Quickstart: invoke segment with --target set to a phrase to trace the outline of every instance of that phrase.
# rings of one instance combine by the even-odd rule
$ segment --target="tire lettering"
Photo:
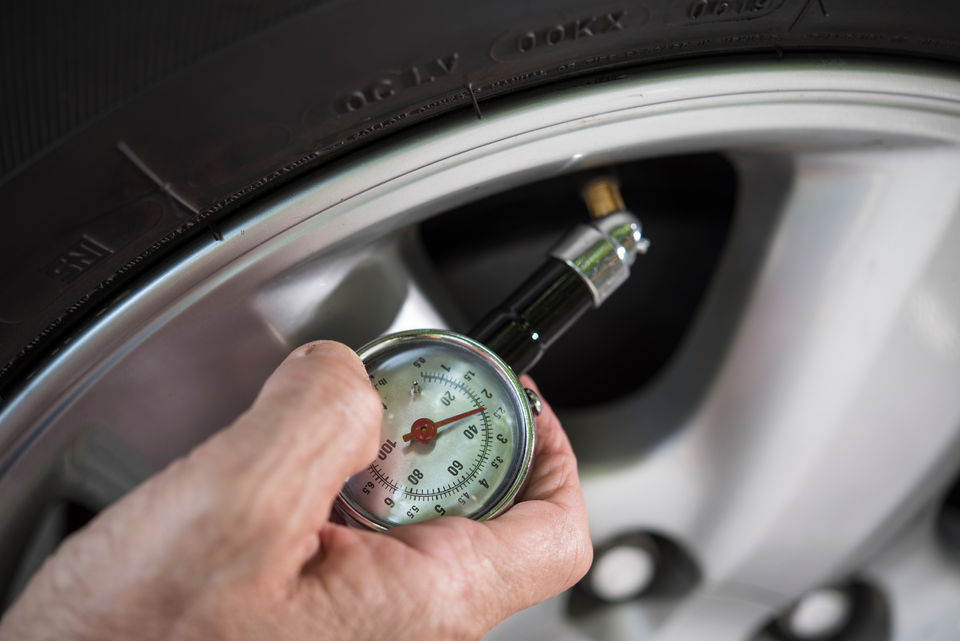
[[[622,9],[598,15],[585,16],[569,22],[553,24],[541,29],[525,31],[513,36],[513,44],[511,48],[517,54],[524,54],[541,47],[553,47],[568,42],[603,34],[622,31],[628,26],[624,19],[632,12]],[[509,50],[505,50],[501,41],[496,41],[491,49],[491,55],[496,59],[510,58]]]
[[[590,37],[594,35],[594,33],[591,28],[596,21],[596,17],[591,17],[585,20],[579,20],[575,21],[574,38],[577,39],[584,37]]]
[[[459,65],[460,55],[457,51],[449,54],[436,57],[428,62],[410,66],[398,72],[385,73],[375,78],[365,86],[345,91],[337,100],[334,106],[335,111],[342,113],[356,112],[370,105],[384,101],[400,94],[405,90],[434,82],[444,77],[454,74]]]
[[[748,20],[767,15],[780,8],[785,0],[691,0],[686,6],[686,13],[684,22],[691,24],[708,22]],[[679,22],[677,19],[669,22]]]

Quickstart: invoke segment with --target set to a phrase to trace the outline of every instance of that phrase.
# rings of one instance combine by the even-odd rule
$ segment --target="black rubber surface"
[[[594,308],[593,295],[581,275],[561,260],[549,257],[535,272],[473,328],[467,335],[488,347],[504,360],[518,376],[525,374],[540,360],[546,350],[558,339],[586,312]]]
[[[177,2],[5,3],[0,11],[0,154],[4,175],[0,181],[3,227],[0,245],[0,392],[3,396],[72,328],[125,281],[196,233],[215,234],[218,220],[287,180],[370,141],[454,109],[473,107],[495,96],[564,78],[670,59],[697,61],[721,54],[751,52],[780,57],[799,51],[876,53],[957,62],[960,58],[960,3],[891,0],[628,0],[621,2],[416,2],[298,2]]]
[[[630,277],[604,304],[583,314],[543,355],[530,372],[554,408],[594,407],[633,393],[650,383],[665,367],[681,345],[710,285],[729,236],[737,194],[737,175],[733,166],[719,153],[650,158],[616,165],[615,171],[625,203],[641,218],[643,233],[653,243],[649,252],[635,260]],[[583,222],[586,211],[579,193],[583,173],[547,179],[479,200],[425,221],[420,228],[423,244],[439,279],[466,323],[451,329],[467,332],[492,348],[488,338],[473,332],[518,284],[518,280],[535,271],[553,246],[574,226]],[[599,439],[617,448],[617,452],[603,452],[605,462],[633,451],[620,439]],[[586,461],[599,450],[595,442],[576,451]],[[485,228],[486,234],[463,234],[463,229]],[[573,430],[569,435],[575,446],[582,435]],[[696,176],[697,189],[689,189],[689,176]],[[687,381],[688,391],[699,387],[692,379]]]

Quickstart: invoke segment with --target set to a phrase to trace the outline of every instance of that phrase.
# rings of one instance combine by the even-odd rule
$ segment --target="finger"
[[[492,624],[512,613],[556,595],[576,583],[589,569],[592,557],[586,510],[579,482],[575,456],[556,416],[545,402],[543,410],[536,420],[536,451],[526,487],[517,503],[501,516],[487,522],[473,522],[461,519],[440,519],[419,525],[394,529],[389,534],[426,554],[458,564],[470,578],[471,586],[487,605]],[[536,389],[531,379],[524,376],[523,385]]]
[[[266,382],[250,409],[206,445],[205,457],[216,460],[216,473],[229,484],[231,493],[244,499],[242,507],[276,536],[311,536],[325,524],[331,505],[345,478],[366,466],[375,458],[381,423],[381,403],[355,353],[343,344],[320,340],[298,348],[286,358]]]
[[[542,397],[543,409],[536,421],[536,439],[534,461],[524,489],[517,503],[503,515],[486,523],[493,536],[476,550],[496,566],[496,575],[514,587],[518,600],[505,600],[504,609],[516,611],[552,597],[575,584],[589,570],[593,553],[586,508],[579,480],[576,458],[566,434],[551,407]],[[526,376],[521,379],[524,385],[538,391],[533,380]],[[511,561],[496,563],[505,553],[508,549]],[[492,594],[501,594],[494,585]]]
[[[535,442],[534,462],[519,500],[546,500],[574,510],[585,510],[582,494],[580,489],[576,458],[568,438],[551,406],[541,396],[542,410],[535,422],[536,431]],[[523,386],[534,390],[539,395],[539,390],[532,378],[526,375],[520,378]]]

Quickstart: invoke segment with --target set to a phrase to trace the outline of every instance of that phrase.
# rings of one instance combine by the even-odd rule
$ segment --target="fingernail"
[[[319,340],[310,343],[294,351],[297,356],[307,356],[319,351],[325,351],[321,348],[331,343],[329,341]]]
[[[352,349],[347,346],[334,341],[324,340],[318,340],[301,347],[293,352],[294,357],[303,357],[310,356],[318,352],[333,356],[334,355],[348,357],[365,375],[365,371],[361,362],[356,353]]]

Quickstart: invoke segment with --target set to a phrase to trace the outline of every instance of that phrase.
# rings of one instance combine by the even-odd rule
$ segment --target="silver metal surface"
[[[657,573],[658,557],[656,545],[649,537],[641,533],[633,533],[630,537],[596,552],[593,564],[586,578],[591,591],[597,598],[611,603],[635,598],[639,596],[651,586]]]
[[[471,366],[476,368],[475,378],[481,385],[486,384],[498,399],[496,388],[504,388],[510,395],[505,401],[514,407],[507,424],[512,423],[512,428],[508,434],[511,444],[502,451],[510,470],[499,484],[488,473],[489,487],[478,489],[471,484],[463,488],[482,499],[479,505],[456,511],[451,507],[446,508],[452,514],[483,520],[497,517],[512,505],[526,482],[535,448],[534,414],[527,400],[529,391],[524,388],[508,365],[496,354],[480,343],[466,336],[446,330],[430,329],[415,329],[390,334],[361,347],[358,354],[371,374],[375,371],[372,365],[382,358],[408,354],[415,349],[454,348],[458,353],[448,353],[447,357],[465,360],[464,353],[474,357]],[[336,499],[336,507],[349,521],[369,529],[383,531],[393,526],[411,522],[396,519],[394,512],[402,514],[405,509],[398,498],[395,505],[378,513],[372,512],[360,492],[352,490],[349,478]],[[447,460],[430,465],[428,456],[420,459],[420,466],[429,479],[431,470],[426,466],[443,468],[448,464]],[[416,465],[404,459],[404,476]],[[458,362],[446,362],[456,372]],[[420,512],[430,514],[431,505],[423,503],[428,509]],[[355,476],[367,479],[366,473],[362,472]],[[414,461],[420,455],[413,453]],[[385,421],[390,414],[384,412]]]
[[[546,97],[486,103],[482,122],[467,113],[392,140],[291,188],[223,228],[223,242],[196,242],[136,291],[129,291],[37,373],[0,415],[0,548],[21,532],[44,487],[80,434],[96,429],[138,463],[117,479],[128,483],[182,455],[249,405],[263,380],[292,346],[314,337],[338,338],[356,347],[386,331],[455,322],[455,314],[406,227],[434,213],[525,182],[620,160],[704,150],[724,150],[737,169],[739,197],[730,238],[712,284],[677,354],[653,384],[617,401],[560,416],[576,448],[595,541],[627,531],[655,531],[683,544],[701,568],[702,582],[683,598],[630,601],[575,618],[563,596],[522,612],[492,631],[488,639],[699,639],[747,641],[809,590],[858,574],[879,587],[893,608],[891,639],[954,639],[959,624],[960,572],[939,546],[932,524],[939,496],[960,465],[960,253],[960,83],[954,74],[918,65],[873,64],[829,56],[816,60],[679,68],[566,90]],[[93,454],[80,469],[112,463]]]
[[[797,641],[815,641],[834,638],[848,625],[853,615],[853,602],[849,593],[841,588],[827,587],[815,590],[802,596],[799,601],[778,620],[778,624],[785,634]]]
[[[630,275],[630,268],[639,252],[645,252],[648,245],[642,237],[640,221],[629,212],[616,212],[608,215],[590,224],[579,225],[569,232],[550,252],[551,256],[563,261],[578,274],[589,288],[593,297],[595,307],[599,307]]]
[[[524,388],[524,392],[528,402],[528,404],[534,416],[539,416],[542,412],[543,407],[542,402],[538,394],[533,390],[529,388]]]
[[[595,221],[593,225],[607,236],[614,248],[617,258],[627,267],[632,266],[638,254],[646,253],[649,247],[649,239],[643,238],[641,223],[634,215],[628,212],[618,212],[606,216]]]

